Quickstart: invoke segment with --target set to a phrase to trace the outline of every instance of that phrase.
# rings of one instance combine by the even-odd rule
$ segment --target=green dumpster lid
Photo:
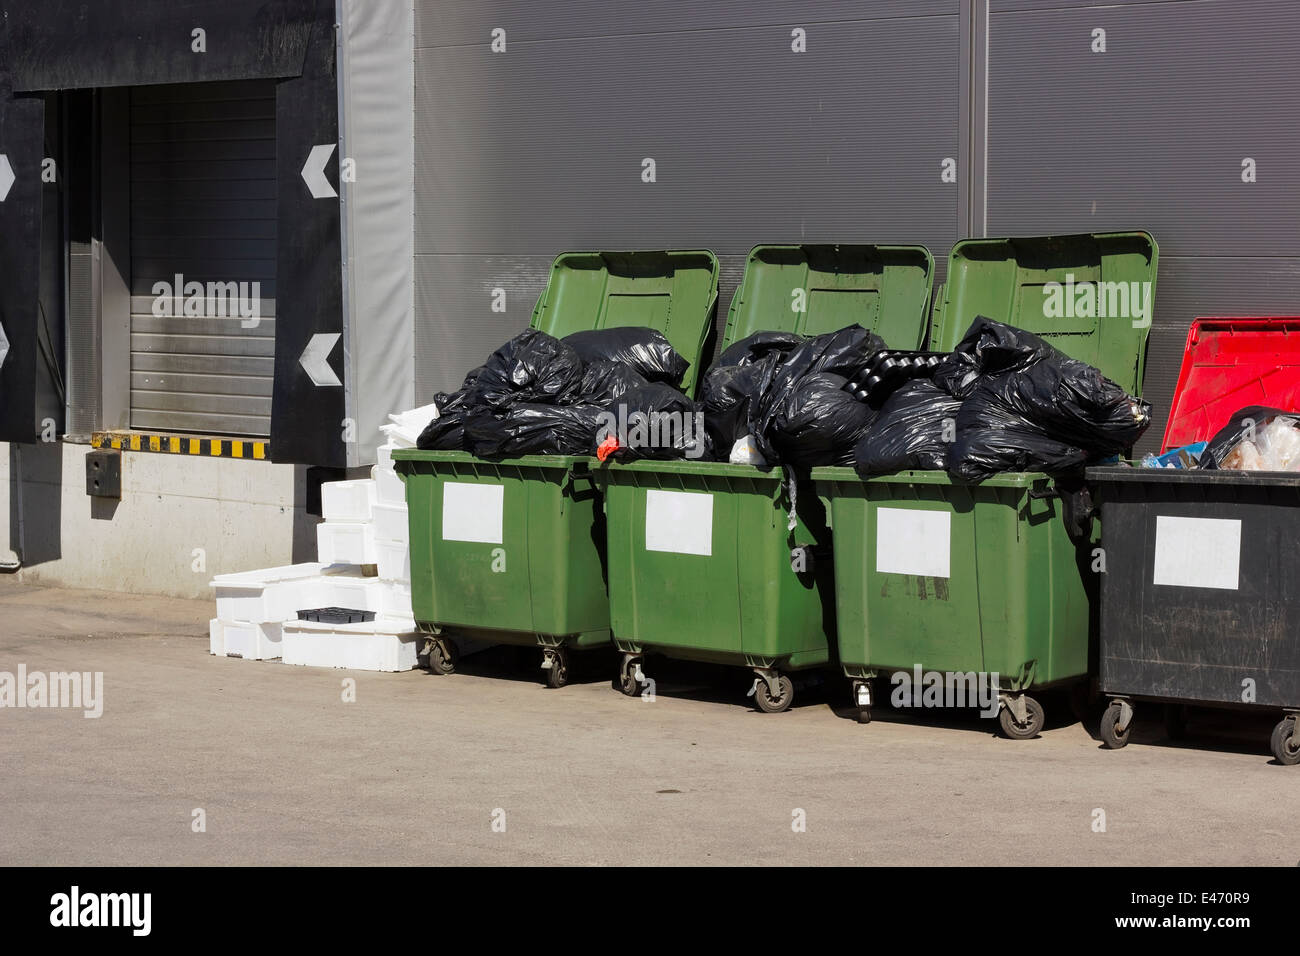
[[[783,331],[813,336],[858,324],[880,335],[892,349],[918,349],[922,345],[933,276],[933,258],[926,247],[917,245],[855,245],[805,244],[801,245],[758,245],[750,251],[741,282],[731,302],[722,348],[758,332]]]
[[[683,383],[684,392],[693,396],[699,375],[704,341],[711,326],[718,288],[718,260],[708,249],[622,252],[564,252],[555,259],[545,288],[534,309],[531,327],[559,338],[581,331],[606,328],[644,326],[659,330],[690,364]]]
[[[977,316],[982,315],[1040,335],[1065,354],[1093,366],[1135,396],[1140,397],[1157,270],[1158,245],[1151,235],[1141,231],[1030,238],[970,239],[959,241],[951,251],[946,283],[936,300],[930,335],[931,348],[947,352],[956,346]]]

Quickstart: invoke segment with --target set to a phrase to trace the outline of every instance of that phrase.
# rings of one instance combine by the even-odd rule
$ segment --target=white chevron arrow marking
[[[0,154],[0,202],[3,202],[6,198],[15,181],[16,177],[6,154]]]
[[[328,358],[335,345],[341,337],[341,333],[318,333],[313,335],[300,357],[300,364],[316,386],[342,386],[341,382],[328,362]]]
[[[337,193],[328,180],[325,174],[325,167],[336,148],[336,144],[314,145],[301,171],[301,176],[306,183],[313,197],[318,199],[325,198],[337,197]]]
[[[4,361],[7,356],[9,350],[10,344],[5,333],[2,325],[0,325],[0,366],[3,366]]]

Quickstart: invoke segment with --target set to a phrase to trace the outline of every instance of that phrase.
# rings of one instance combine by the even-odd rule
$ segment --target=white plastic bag
[[[758,449],[753,435],[749,434],[737,440],[734,444],[729,456],[729,462],[733,464],[748,464],[762,468],[767,466],[767,461]]]
[[[1255,443],[1259,451],[1262,470],[1273,471],[1288,471],[1300,469],[1300,430],[1291,419],[1277,417],[1258,432]]]
[[[1277,417],[1256,431],[1253,437],[1241,440],[1224,459],[1220,467],[1225,470],[1260,471],[1300,471],[1300,429],[1293,418],[1287,417]]]

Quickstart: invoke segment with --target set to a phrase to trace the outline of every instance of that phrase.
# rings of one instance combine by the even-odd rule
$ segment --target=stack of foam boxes
[[[284,663],[365,670],[400,671],[415,668],[420,641],[411,610],[408,522],[404,486],[393,467],[391,453],[397,447],[414,447],[419,431],[436,413],[432,406],[392,416],[370,479],[326,483],[321,486],[323,522],[317,526],[318,562],[215,577],[218,615],[210,624],[210,649],[213,654],[254,659],[281,659]],[[300,619],[299,612],[331,609],[333,613],[309,615],[323,620]],[[345,616],[355,619],[352,623],[340,623]]]

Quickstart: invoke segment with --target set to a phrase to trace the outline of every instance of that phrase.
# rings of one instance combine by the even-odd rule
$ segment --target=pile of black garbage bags
[[[652,413],[676,413],[675,419],[689,424],[691,432],[656,429],[656,440],[618,449],[620,457],[701,458],[705,455],[704,435],[695,431],[697,408],[679,388],[689,364],[658,330],[636,327],[584,331],[560,339],[529,328],[495,351],[483,365],[468,373],[458,390],[433,396],[439,412],[418,438],[418,448],[432,450],[464,450],[485,458],[515,457],[529,454],[596,455],[606,437],[617,436],[619,420],[648,424]]]
[[[646,328],[597,330],[557,339],[531,329],[500,348],[454,392],[434,396],[440,413],[419,438],[420,448],[466,450],[487,458],[537,454],[597,454],[602,459],[685,458],[776,466],[854,465],[864,476],[909,469],[937,469],[974,482],[1003,471],[1039,470],[1057,474],[1128,451],[1150,423],[1150,408],[1090,366],[1067,357],[1035,335],[980,316],[951,354],[892,352],[878,336],[856,325],[810,337],[781,332],[758,333],[729,346],[703,379],[695,402],[679,389],[688,364],[658,331]]]
[[[943,469],[956,478],[976,482],[1003,471],[1042,471],[1060,474],[1128,451],[1151,423],[1150,404],[1130,395],[1092,366],[1065,356],[1034,334],[979,316],[955,349],[920,377],[895,390],[883,404],[872,428],[855,450],[855,465],[863,474],[882,474],[904,469]]]

